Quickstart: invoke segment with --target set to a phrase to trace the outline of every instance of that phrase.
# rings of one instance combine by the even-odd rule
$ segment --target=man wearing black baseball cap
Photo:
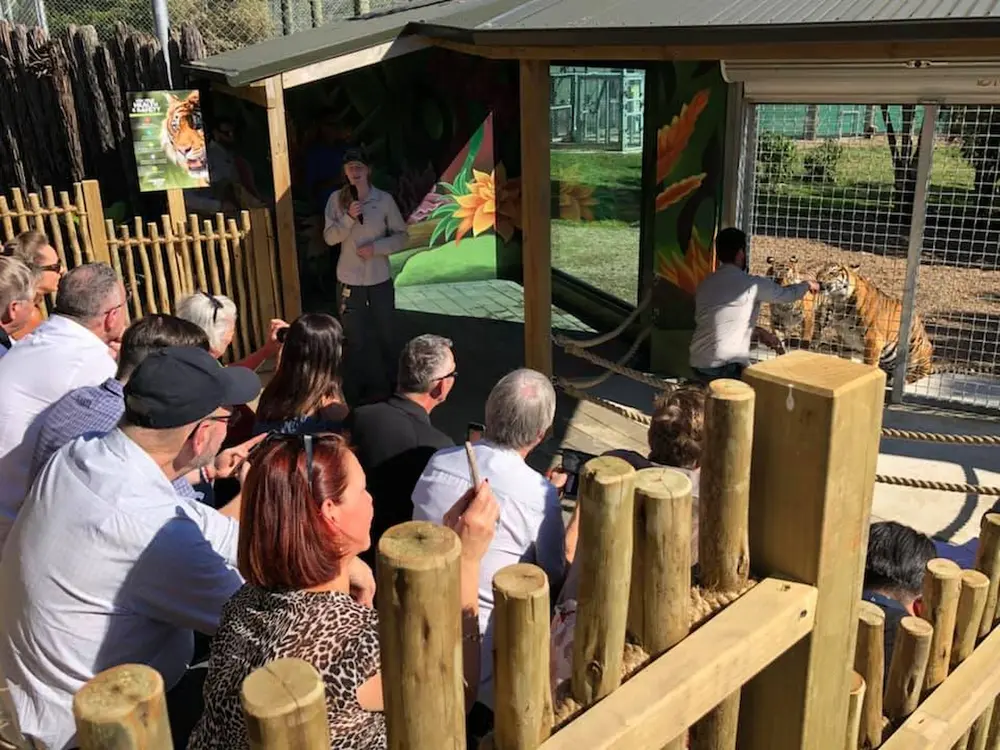
[[[193,631],[214,634],[223,605],[243,583],[236,569],[238,522],[205,505],[177,493],[171,481],[211,461],[222,444],[232,407],[253,400],[261,388],[256,374],[242,367],[222,367],[207,351],[190,347],[171,347],[151,353],[135,370],[124,389],[126,408],[120,427],[103,436],[82,436],[57,451],[39,474],[18,515],[0,565],[0,633],[0,670],[8,678],[23,733],[53,748],[72,747],[76,736],[71,699],[87,680],[106,668],[128,662],[151,665],[161,673],[167,687],[171,722],[182,735],[191,728],[174,723],[191,716],[176,700],[181,690],[170,692],[184,677],[193,653]]]
[[[362,398],[369,400],[388,396],[392,394],[398,353],[393,340],[394,290],[388,256],[405,249],[407,241],[407,227],[392,196],[371,185],[369,162],[362,148],[349,148],[344,154],[344,170],[349,184],[330,197],[325,210],[324,239],[328,245],[342,244],[337,267],[337,278],[341,285],[341,297],[338,307],[346,339],[345,391],[352,405]]]

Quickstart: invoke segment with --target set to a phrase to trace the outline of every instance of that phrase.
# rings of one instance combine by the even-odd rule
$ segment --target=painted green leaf
[[[451,241],[453,238],[461,222],[459,219],[453,217],[447,221],[446,219],[447,228],[445,237],[447,241]]]
[[[477,156],[484,137],[485,125],[485,121],[475,132],[470,139],[468,143],[468,151],[462,167],[456,179],[457,183],[465,184],[472,181],[472,168]]]
[[[460,192],[458,188],[455,185],[442,181],[437,184],[447,190],[449,194],[453,195],[466,194]]]
[[[450,203],[445,203],[435,208],[429,216],[430,219],[440,218],[445,216],[454,214],[458,207],[458,204],[454,202],[448,202]]]

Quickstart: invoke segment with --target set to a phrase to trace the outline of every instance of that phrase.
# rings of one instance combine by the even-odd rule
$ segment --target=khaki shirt
[[[339,190],[331,195],[326,205],[325,214],[324,240],[329,245],[341,244],[341,252],[337,268],[337,278],[341,283],[351,286],[371,286],[387,281],[391,276],[388,256],[403,249],[407,242],[407,227],[394,200],[388,193],[372,187],[366,199],[362,202],[363,224],[350,216],[340,205]],[[361,258],[356,249],[369,244],[374,247],[374,256],[368,260]]]

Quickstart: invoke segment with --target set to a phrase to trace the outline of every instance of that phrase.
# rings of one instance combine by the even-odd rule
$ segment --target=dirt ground
[[[986,271],[937,265],[922,265],[919,270],[916,311],[922,317],[935,348],[935,359],[972,365],[996,371],[1000,362],[1000,271]],[[797,257],[798,267],[805,277],[812,277],[825,266],[834,263],[862,265],[859,272],[888,294],[902,299],[906,265],[906,257],[884,257],[874,253],[845,250],[823,242],[805,239],[755,235],[753,239],[751,272],[763,275],[767,267],[766,258],[771,256],[780,261],[788,261],[793,255]],[[768,312],[763,310],[760,318],[762,326],[769,323]]]

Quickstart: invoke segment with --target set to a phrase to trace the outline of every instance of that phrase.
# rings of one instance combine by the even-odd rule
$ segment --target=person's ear
[[[922,596],[918,596],[913,602],[912,607],[913,615],[918,617],[922,617],[925,613],[926,608]]]

